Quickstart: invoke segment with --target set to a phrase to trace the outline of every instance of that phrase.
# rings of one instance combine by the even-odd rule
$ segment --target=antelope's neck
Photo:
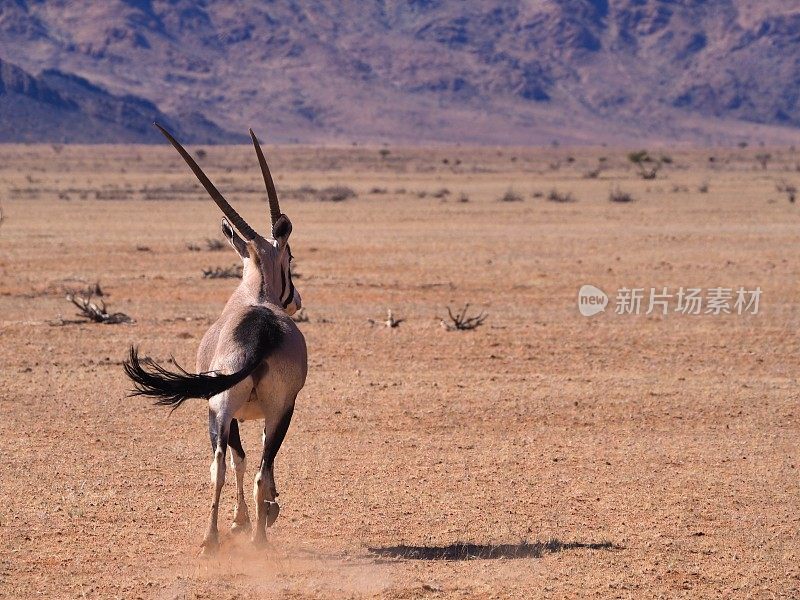
[[[267,304],[280,306],[280,290],[276,290],[272,282],[265,280],[260,269],[252,269],[244,276],[239,288],[248,298],[250,303],[259,304]]]

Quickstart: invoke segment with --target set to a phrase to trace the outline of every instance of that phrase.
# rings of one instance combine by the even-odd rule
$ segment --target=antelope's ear
[[[221,229],[223,234],[242,259],[250,257],[249,256],[246,244],[242,238],[236,233],[226,218],[222,218]]]
[[[279,218],[276,221],[273,227],[273,237],[278,243],[280,249],[286,246],[289,237],[292,231],[292,225],[290,220],[285,214],[281,214]]]

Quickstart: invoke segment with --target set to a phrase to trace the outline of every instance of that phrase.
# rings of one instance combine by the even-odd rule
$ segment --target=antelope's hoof
[[[252,530],[250,519],[240,522],[233,522],[231,526],[231,531],[233,534],[248,533]]]
[[[255,547],[260,548],[266,545],[267,540],[265,532],[262,530],[255,532],[251,539],[251,542]]]
[[[268,502],[267,515],[267,527],[271,527],[277,519],[279,515],[280,508],[277,502]]]
[[[201,547],[200,556],[206,557],[215,555],[219,547],[219,540],[218,535],[214,534],[207,534],[202,543],[201,542]]]

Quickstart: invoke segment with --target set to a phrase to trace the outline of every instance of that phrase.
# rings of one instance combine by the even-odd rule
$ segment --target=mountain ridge
[[[183,117],[189,113],[204,121],[206,134],[218,123],[221,135],[253,126],[270,132],[271,142],[386,141],[509,144],[584,143],[631,143],[641,139],[697,143],[730,143],[741,139],[785,142],[794,138],[800,123],[800,3],[742,0],[488,0],[482,3],[429,0],[325,3],[320,0],[259,2],[247,0],[192,2],[188,0],[110,0],[101,4],[81,0],[17,1],[0,5],[0,56],[41,77],[51,69],[79,76],[119,97],[130,95],[147,101],[182,124],[189,136],[202,134],[203,127]]]
[[[158,143],[162,141],[160,134],[151,126],[154,121],[159,121],[191,143],[240,142],[247,138],[223,130],[197,113],[174,118],[161,112],[151,101],[132,95],[116,96],[81,77],[54,69],[46,69],[37,77],[0,58],[0,142],[95,143],[100,140],[133,143]]]

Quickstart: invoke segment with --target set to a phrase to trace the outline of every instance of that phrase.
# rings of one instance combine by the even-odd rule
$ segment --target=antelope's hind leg
[[[279,513],[279,505],[275,500],[278,495],[275,483],[273,470],[275,457],[284,439],[293,415],[294,403],[293,400],[276,423],[266,420],[263,441],[263,453],[261,463],[254,484],[254,496],[257,518],[252,540],[255,544],[263,543],[266,539],[266,527],[271,526],[277,518]]]
[[[207,532],[201,545],[203,549],[203,554],[213,554],[219,546],[218,523],[218,514],[220,494],[225,481],[225,474],[226,470],[225,457],[228,444],[230,423],[230,419],[221,414],[216,413],[209,409],[209,432],[213,455],[210,469],[213,492],[210,518]]]
[[[238,420],[233,419],[230,426],[229,443],[231,450],[231,462],[235,471],[237,491],[237,502],[234,511],[234,518],[231,530],[236,533],[250,531],[251,527],[249,514],[245,500],[244,491],[244,478],[246,466],[245,452],[242,446],[239,430]]]

